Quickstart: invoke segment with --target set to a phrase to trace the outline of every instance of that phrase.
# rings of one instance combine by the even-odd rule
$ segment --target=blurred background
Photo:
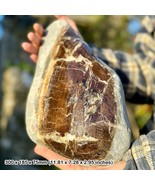
[[[0,165],[1,169],[12,169],[16,170],[21,169],[49,169],[47,170],[58,169],[53,166],[52,167],[44,166],[4,166],[4,159],[12,159],[16,160],[23,159],[43,159],[35,154],[33,150],[35,145],[29,138],[26,132],[25,125],[25,106],[27,97],[33,77],[35,69],[35,64],[30,59],[27,53],[24,52],[21,47],[21,43],[27,40],[27,33],[31,31],[33,23],[37,22],[42,24],[45,28],[55,19],[54,16],[1,16],[0,17]],[[110,48],[114,50],[120,50],[133,54],[133,41],[136,34],[140,28],[140,22],[144,16],[116,16],[70,16],[77,24],[80,31],[86,42],[94,44],[98,47],[106,48]],[[139,129],[141,129],[150,117],[152,108],[150,105],[136,105],[126,102],[127,104],[128,113],[133,133],[133,139],[136,139],[139,135]]]

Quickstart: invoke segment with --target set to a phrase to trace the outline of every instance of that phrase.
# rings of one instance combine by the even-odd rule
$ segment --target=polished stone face
[[[119,157],[119,152],[113,151],[118,149],[123,153],[129,147],[130,139],[130,133],[128,125],[128,121],[124,104],[122,88],[119,79],[111,69],[93,55],[88,45],[64,22],[57,21],[51,30],[59,29],[56,35],[51,38],[47,35],[45,39],[45,46],[43,45],[39,54],[39,59],[34,80],[29,95],[27,106],[27,129],[31,139],[37,143],[43,144],[59,154],[71,159],[111,159],[117,161]],[[127,138],[126,140],[122,139],[124,147],[117,147],[120,143],[122,136]],[[46,49],[47,55],[43,53]]]

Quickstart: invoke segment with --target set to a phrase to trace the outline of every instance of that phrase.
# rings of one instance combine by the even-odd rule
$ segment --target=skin
[[[44,29],[43,28],[40,24],[36,23],[33,26],[34,31],[33,32],[29,32],[27,36],[29,40],[29,42],[23,42],[22,45],[21,45],[24,51],[28,52],[32,61],[36,63],[38,58],[38,52],[42,37],[44,33]],[[121,161],[119,162],[109,166],[86,166],[69,164],[65,165],[54,165],[57,166],[59,168],[63,170],[121,170],[125,168],[126,163],[125,161]],[[61,156],[54,152],[43,146],[36,145],[35,149],[34,147],[34,152],[39,155],[47,159],[48,160],[70,160],[66,158]],[[60,15],[55,15],[56,19],[63,19],[67,21],[73,29],[77,32],[79,32],[77,27],[74,21],[69,18],[68,16]]]

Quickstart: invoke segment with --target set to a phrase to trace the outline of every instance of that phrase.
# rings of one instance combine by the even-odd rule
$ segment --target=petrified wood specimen
[[[33,82],[28,96],[26,112],[26,119],[27,131],[30,137],[35,143],[47,146],[47,147],[61,155],[71,159],[101,159],[119,161],[125,152],[129,148],[130,142],[130,129],[124,101],[124,96],[122,86],[120,80],[114,71],[109,68],[104,62],[95,57],[89,47],[77,33],[64,21],[60,20],[61,21],[56,21],[48,27],[46,36],[43,39],[43,44],[40,48],[39,57]]]

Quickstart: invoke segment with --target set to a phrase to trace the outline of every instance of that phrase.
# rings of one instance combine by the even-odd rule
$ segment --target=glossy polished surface
[[[124,102],[124,97],[120,81],[116,74],[107,66],[93,55],[88,45],[63,21],[56,21],[51,27],[45,39],[45,44],[43,45],[39,54],[39,59],[33,83],[29,94],[27,106],[27,131],[33,141],[37,143],[42,144],[48,147],[52,150],[66,157],[73,159],[111,159],[116,161],[120,159],[122,155],[127,149],[130,143],[130,130]],[[120,146],[121,136],[125,136],[126,140],[122,139],[122,144]],[[57,30],[55,34],[50,37],[50,32]],[[44,51],[48,54],[43,53]]]

